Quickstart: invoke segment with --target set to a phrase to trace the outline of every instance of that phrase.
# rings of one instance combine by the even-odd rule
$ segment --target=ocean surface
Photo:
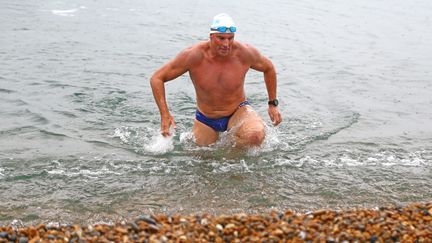
[[[339,209],[396,205],[432,201],[432,0],[382,0],[224,1],[54,0],[1,0],[0,8],[0,224],[24,225],[39,222],[81,223],[114,222],[144,214],[201,214],[260,213],[290,209],[304,211],[322,208]],[[236,39],[253,45],[274,62],[278,75],[278,96],[284,121],[276,128],[271,125],[267,112],[267,97],[262,74],[251,70],[246,77],[246,94],[255,109],[268,124],[267,137],[262,148],[240,152],[230,148],[229,133],[223,134],[221,140],[209,148],[196,147],[190,138],[195,108],[195,96],[192,84],[187,74],[166,84],[167,100],[177,125],[173,138],[163,138],[159,135],[160,119],[149,84],[152,73],[184,48],[207,39],[212,16],[224,11],[232,16],[238,25]]]

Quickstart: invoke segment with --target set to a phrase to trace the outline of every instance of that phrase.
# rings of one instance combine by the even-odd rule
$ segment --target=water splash
[[[174,150],[174,135],[175,137],[174,129],[170,130],[171,135],[166,137],[163,136],[159,133],[153,135],[149,143],[145,144],[144,147],[145,151],[156,154],[164,154],[166,153]]]
[[[181,144],[185,144],[186,145],[191,144],[195,144],[195,140],[194,136],[192,132],[183,132],[181,133],[180,134],[179,139]]]

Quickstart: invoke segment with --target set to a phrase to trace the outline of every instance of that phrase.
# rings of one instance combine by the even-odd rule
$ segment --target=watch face
[[[275,99],[268,102],[269,105],[278,106],[279,103],[277,99]]]

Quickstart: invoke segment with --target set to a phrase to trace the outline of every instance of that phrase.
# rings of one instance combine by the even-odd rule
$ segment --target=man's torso
[[[212,57],[207,43],[201,43],[192,51],[196,52],[196,58],[190,68],[189,73],[196,91],[198,109],[207,116],[216,118],[232,114],[237,108],[240,103],[245,100],[244,85],[245,76],[250,66],[245,57],[245,47],[238,43],[234,45],[230,56],[221,60],[216,58]]]

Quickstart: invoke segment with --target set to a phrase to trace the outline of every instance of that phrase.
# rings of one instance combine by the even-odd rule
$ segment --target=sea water
[[[432,2],[427,0],[297,1],[140,1],[136,0],[106,1],[83,0],[11,1],[0,1],[0,222],[4,224],[24,224],[38,222],[57,222],[72,223],[113,222],[142,214],[165,213],[264,213],[271,210],[370,207],[428,201],[432,200],[432,72]],[[221,11],[232,15],[238,26],[237,40],[251,44],[272,60],[277,69],[279,108],[284,120],[278,127],[273,127],[267,114],[267,96],[262,74],[251,70],[246,78],[245,88],[248,99],[268,125],[266,140],[261,148],[239,152],[232,148],[229,133],[221,134],[221,140],[211,147],[196,147],[190,134],[196,105],[193,86],[187,74],[166,84],[166,94],[169,107],[177,125],[171,137],[165,138],[160,135],[160,119],[149,84],[149,79],[154,71],[184,48],[208,39],[208,30],[212,17]]]

